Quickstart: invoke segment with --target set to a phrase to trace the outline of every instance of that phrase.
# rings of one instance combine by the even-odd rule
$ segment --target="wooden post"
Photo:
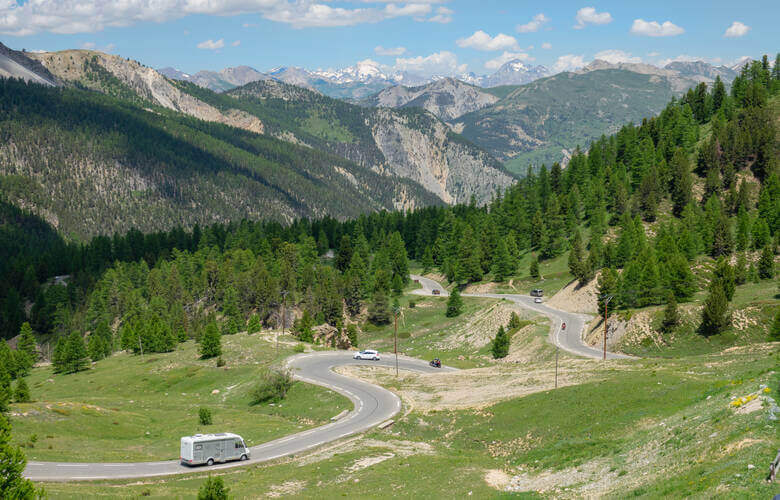
[[[604,323],[604,327],[603,350],[603,359],[605,362],[606,358],[606,352],[607,330],[607,325],[608,311],[607,313],[609,299],[608,298],[605,302]]]
[[[779,449],[774,461],[770,465],[770,469],[769,474],[766,481],[773,482],[776,480],[777,473],[780,468],[780,451]]]

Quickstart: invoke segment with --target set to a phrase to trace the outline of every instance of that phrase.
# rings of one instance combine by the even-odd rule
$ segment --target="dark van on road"
[[[534,297],[542,297],[543,295],[543,290],[541,289],[533,289],[530,293],[531,296]]]

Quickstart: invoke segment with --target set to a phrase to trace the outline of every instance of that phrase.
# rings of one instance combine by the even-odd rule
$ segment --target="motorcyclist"
[[[441,366],[441,362],[439,358],[434,358],[434,360],[432,360],[430,364],[435,367],[440,368]]]
[[[566,328],[566,324],[567,323],[563,322],[561,328],[563,330],[567,329]]]

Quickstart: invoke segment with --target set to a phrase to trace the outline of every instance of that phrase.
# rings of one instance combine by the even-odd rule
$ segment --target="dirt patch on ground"
[[[570,312],[590,314],[597,314],[598,310],[598,286],[597,279],[594,279],[585,285],[580,287],[579,282],[575,280],[567,285],[547,301],[547,305],[562,310]]]
[[[489,283],[473,284],[469,285],[465,287],[462,293],[469,294],[494,293],[496,289],[497,284],[492,282],[487,282]]]
[[[296,480],[292,481],[288,481],[278,485],[273,485],[266,494],[267,497],[275,498],[292,495],[301,492],[305,488],[306,482],[301,480]]]
[[[764,441],[756,439],[749,438],[745,438],[737,442],[731,443],[725,447],[724,452],[727,456],[734,452],[753,445]]]
[[[489,367],[433,374],[402,372],[397,379],[392,368],[361,366],[343,366],[336,369],[338,373],[358,378],[390,388],[399,395],[407,406],[422,413],[447,409],[482,408],[503,400],[519,397],[534,393],[554,389],[555,369],[554,361],[528,365],[509,363],[496,365]],[[589,360],[570,358],[562,358],[559,363],[558,376],[558,387],[578,384],[596,378],[598,366]]]
[[[395,457],[395,453],[389,452],[378,455],[366,457],[357,460],[348,468],[348,472],[357,472],[361,470],[385,461]]]
[[[370,463],[369,458],[376,458],[376,456],[359,458],[351,467],[364,468],[396,456],[405,457],[422,454],[434,454],[434,447],[427,443],[402,440],[394,440],[382,441],[374,439],[367,439],[359,436],[318,450],[300,459],[297,463],[301,466],[307,465],[329,459],[336,455],[358,450],[373,448],[379,450],[388,450],[380,456],[388,455],[392,456]]]
[[[505,472],[500,470],[493,469],[486,472],[484,478],[485,482],[491,487],[499,490],[503,490],[510,484],[511,480],[511,476]]]
[[[441,349],[452,349],[462,347],[467,345],[472,347],[479,348],[490,343],[501,325],[506,326],[513,312],[522,318],[528,318],[530,314],[527,310],[511,302],[501,301],[483,309],[465,318],[451,329],[451,333],[435,345]]]

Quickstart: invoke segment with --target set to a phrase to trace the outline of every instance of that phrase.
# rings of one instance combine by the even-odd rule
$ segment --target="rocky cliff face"
[[[418,107],[426,110],[443,120],[448,121],[490,105],[497,101],[499,98],[476,87],[451,78],[445,78],[420,87],[413,87],[395,86],[384,90],[365,100],[363,104],[371,106],[395,108],[406,107]]]
[[[372,134],[377,146],[386,159],[386,164],[378,168],[415,181],[447,203],[468,202],[471,196],[484,203],[500,189],[504,189],[513,182],[513,178],[502,169],[489,155],[478,150],[468,143],[453,140],[451,132],[445,124],[431,120],[422,127],[413,117],[400,115],[390,110],[378,110],[372,120]]]
[[[137,62],[116,56],[88,50],[68,50],[59,52],[29,54],[29,56],[39,61],[53,74],[64,82],[79,83],[84,86],[108,93],[123,91],[114,87],[124,87],[144,100],[163,107],[184,113],[203,120],[222,123],[262,134],[264,127],[262,122],[248,113],[235,109],[223,112],[178,89],[165,77],[156,71]]]

